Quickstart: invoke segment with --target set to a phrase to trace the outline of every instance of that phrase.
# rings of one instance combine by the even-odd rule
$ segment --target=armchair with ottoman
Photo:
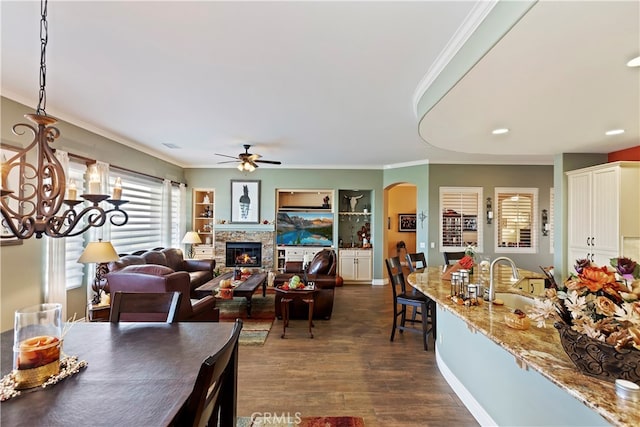
[[[216,308],[216,299],[210,295],[200,299],[190,299],[190,277],[186,271],[176,271],[166,266],[149,264],[127,266],[115,272],[106,274],[111,294],[119,291],[126,292],[181,292],[182,296],[178,310],[177,321],[219,321],[219,308]]]
[[[189,277],[190,290],[192,294],[195,289],[214,278],[215,260],[211,259],[184,259],[182,250],[178,248],[160,248],[152,250],[139,252],[135,255],[122,255],[118,261],[109,262],[109,272],[116,272],[121,270],[130,265],[138,265],[151,264],[165,266],[170,268],[176,272],[186,272]],[[110,293],[110,284],[108,278],[105,290]]]
[[[337,285],[342,283],[342,279],[337,273],[337,257],[335,251],[330,249],[324,249],[316,254],[305,271],[303,268],[303,263],[299,261],[290,261],[285,263],[284,272],[276,275],[274,282],[274,286],[279,286],[290,280],[294,275],[298,275],[301,279],[315,282],[316,287],[319,291],[316,297],[313,315],[313,319],[323,319],[328,320],[331,318],[334,300],[335,288]],[[308,306],[300,300],[289,302],[289,318],[294,319],[308,319]],[[275,312],[278,319],[282,319],[281,302],[281,296],[277,293],[275,296]]]

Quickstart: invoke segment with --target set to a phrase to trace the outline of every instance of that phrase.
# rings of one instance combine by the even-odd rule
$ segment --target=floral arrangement
[[[468,245],[465,249],[464,251],[465,255],[471,257],[473,260],[475,257],[476,252],[476,247],[472,245]]]
[[[608,343],[617,349],[628,348],[640,349],[640,265],[628,258],[611,258],[611,266],[597,266],[585,259],[577,260],[575,266],[576,274],[572,274],[558,289],[546,289],[546,299],[536,299],[528,317],[537,322],[538,327],[545,327],[545,320],[549,318],[559,318],[567,324],[575,331],[597,340]]]

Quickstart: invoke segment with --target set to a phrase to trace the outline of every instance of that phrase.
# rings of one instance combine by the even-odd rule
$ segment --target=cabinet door
[[[568,176],[568,246],[575,248],[589,248],[591,241],[592,192],[591,187],[592,174],[588,172],[584,173]]]
[[[361,254],[357,257],[356,261],[356,270],[357,268],[356,280],[369,281],[372,279],[372,259],[370,254]]]
[[[615,167],[596,171],[593,172],[593,191],[592,202],[593,206],[592,227],[592,242],[593,250],[599,252],[612,252],[617,253],[619,250],[619,241],[620,195],[619,168]],[[608,265],[608,261],[603,265]]]
[[[351,280],[355,280],[357,275],[355,259],[355,256],[351,255],[347,255],[341,254],[339,257],[339,273],[342,278],[346,281]]]

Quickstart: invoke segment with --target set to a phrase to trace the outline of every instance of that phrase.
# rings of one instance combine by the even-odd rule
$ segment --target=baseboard
[[[376,279],[372,280],[372,285],[375,286],[380,286],[388,284],[388,279],[386,278],[382,279]]]
[[[496,426],[497,424],[467,389],[457,378],[449,368],[440,356],[437,345],[436,346],[435,352],[437,365],[444,378],[472,415],[478,422],[481,426]]]

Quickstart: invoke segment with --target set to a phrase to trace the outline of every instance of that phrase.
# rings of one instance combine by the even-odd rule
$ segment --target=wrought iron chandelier
[[[1,184],[0,207],[2,215],[2,225],[13,233],[1,237],[24,239],[34,236],[39,239],[44,235],[56,238],[82,234],[92,227],[102,227],[105,223],[108,216],[112,225],[121,226],[128,222],[128,214],[119,207],[128,201],[120,200],[121,188],[116,188],[112,198],[107,194],[100,194],[99,186],[89,186],[90,193],[79,196],[90,203],[81,210],[76,211],[74,207],[84,201],[75,199],[76,190],[71,188],[67,191],[67,184],[63,166],[54,154],[55,150],[50,146],[60,135],[59,130],[53,126],[58,120],[46,115],[46,49],[48,41],[47,0],[41,0],[40,41],[41,41],[39,102],[35,114],[26,114],[25,117],[34,124],[21,123],[14,125],[12,129],[14,134],[22,135],[29,131],[33,134],[33,141],[26,147],[1,164]],[[111,206],[106,210],[98,204],[106,200]],[[34,164],[26,161],[35,157]],[[14,182],[9,183],[11,178],[15,178]]]

